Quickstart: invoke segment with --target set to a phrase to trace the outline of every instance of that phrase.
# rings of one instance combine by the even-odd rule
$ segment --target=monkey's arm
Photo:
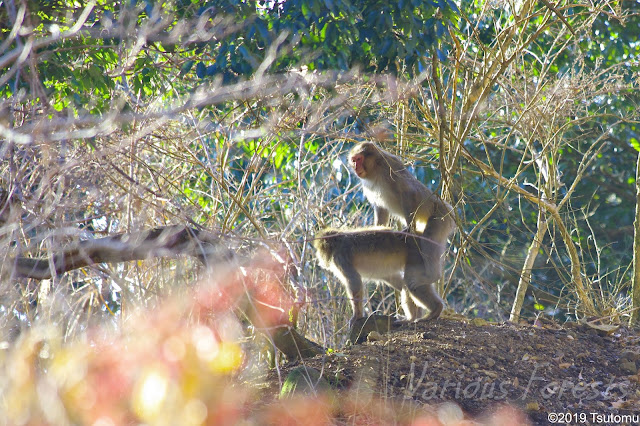
[[[390,215],[388,210],[382,207],[376,206],[374,206],[374,224],[377,226],[388,226],[389,224],[389,219]]]

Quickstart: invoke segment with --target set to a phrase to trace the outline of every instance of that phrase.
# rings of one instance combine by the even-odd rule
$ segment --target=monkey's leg
[[[364,317],[363,310],[363,304],[364,300],[363,295],[363,287],[361,277],[357,274],[350,278],[346,287],[347,293],[348,298],[352,308],[353,315],[349,321],[349,325],[352,326],[355,321],[360,318]]]
[[[409,292],[407,288],[403,288],[401,292],[401,303],[406,317],[408,321],[414,321],[420,317],[420,308],[414,301]]]
[[[395,274],[384,279],[384,281],[394,288],[396,298],[398,298],[396,306],[401,305],[405,315],[409,321],[416,320],[419,316],[419,307],[417,306],[409,295],[406,287],[404,278],[399,274]]]
[[[353,315],[349,322],[349,326],[353,325],[354,321],[362,317],[363,317],[363,286],[361,277],[357,270],[351,266],[349,261],[342,262],[338,259],[334,259],[334,264],[342,276],[341,279],[345,287],[349,301],[352,307]]]
[[[429,310],[429,315],[422,319],[427,321],[439,318],[444,308],[444,303],[435,288],[435,283],[426,285],[410,290],[411,297],[418,304],[423,306]]]
[[[444,307],[444,303],[434,287],[433,273],[427,273],[426,270],[430,265],[425,265],[421,258],[416,258],[414,256],[409,258],[405,271],[405,279],[408,290],[413,300],[421,306],[431,311],[425,320],[431,320],[439,317]]]
[[[427,235],[425,235],[419,239],[419,249],[424,267],[425,276],[424,280],[430,283],[436,283],[441,277],[442,254],[444,253],[445,249],[444,245],[433,240]]]
[[[401,274],[394,274],[387,277],[384,277],[382,280],[396,290],[400,291],[405,287],[405,283],[403,278]]]
[[[388,210],[384,208],[378,206],[374,206],[374,224],[377,226],[387,226],[389,225],[389,221],[390,215]]]

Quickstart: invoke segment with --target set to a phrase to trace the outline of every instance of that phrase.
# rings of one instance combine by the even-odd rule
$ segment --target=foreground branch
[[[196,229],[183,226],[167,226],[145,231],[130,233],[122,233],[99,239],[93,239],[78,241],[57,251],[47,258],[35,258],[19,256],[11,261],[10,273],[13,278],[30,278],[39,280],[48,279],[54,276],[76,269],[102,263],[114,263],[146,259],[154,257],[176,256],[182,254],[195,257],[205,265],[215,260],[229,260],[233,257],[233,253],[214,242],[211,236],[204,232]]]
[[[122,233],[103,238],[78,241],[60,249],[47,258],[16,257],[10,263],[11,267],[9,271],[13,278],[28,278],[43,280],[76,269],[102,263],[115,263],[168,256],[187,255],[195,257],[205,265],[232,260],[236,257],[234,253],[219,244],[218,238],[199,230],[183,226],[167,226],[145,231],[130,233]],[[324,351],[321,347],[298,333],[289,321],[288,312],[278,316],[269,315],[274,321],[271,325],[272,329],[261,329],[264,325],[263,315],[250,306],[270,306],[269,300],[265,301],[265,290],[258,291],[254,289],[246,294],[253,301],[240,308],[255,326],[270,337],[276,347],[290,359],[311,357]]]

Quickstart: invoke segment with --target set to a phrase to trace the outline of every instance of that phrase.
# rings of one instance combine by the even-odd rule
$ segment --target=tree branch
[[[195,257],[204,264],[209,263],[214,260],[230,260],[235,256],[230,250],[223,248],[209,235],[203,231],[183,226],[167,226],[139,232],[129,233],[122,233],[99,239],[92,239],[75,242],[46,258],[36,258],[19,256],[10,261],[11,266],[10,271],[13,278],[29,278],[41,280],[76,269],[101,263],[113,263],[184,254]]]

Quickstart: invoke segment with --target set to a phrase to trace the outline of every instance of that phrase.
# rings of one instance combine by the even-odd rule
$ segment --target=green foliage
[[[446,59],[448,32],[458,26],[458,9],[451,0],[427,1],[352,1],[292,0],[285,2],[243,2],[228,0],[201,2],[182,1],[158,8],[152,1],[135,1],[118,10],[111,3],[99,4],[90,14],[84,27],[93,29],[77,38],[61,40],[47,45],[39,54],[47,59],[38,64],[38,72],[52,97],[52,103],[58,112],[68,107],[100,115],[109,109],[112,92],[118,87],[132,90],[137,97],[148,98],[175,85],[171,83],[176,73],[183,78],[193,75],[200,79],[221,77],[224,84],[251,76],[268,55],[276,55],[267,71],[276,72],[295,67],[305,67],[311,70],[348,69],[357,66],[368,72],[415,73],[423,69],[431,52],[437,52],[442,59]],[[179,45],[167,41],[147,42],[148,46],[133,61],[134,66],[124,74],[118,69],[129,57],[121,55],[119,32],[150,24],[160,17],[167,20],[169,32],[184,19],[195,19],[204,22],[218,19],[222,16],[233,29],[233,37],[213,37],[211,41]],[[72,1],[28,2],[30,17],[38,19],[33,35],[41,39],[54,32],[69,30],[81,12]],[[6,84],[2,89],[10,95],[22,88],[28,88],[28,83],[20,79],[17,85]],[[2,34],[7,34],[12,25],[5,25]],[[0,16],[0,21],[8,22],[8,17]]]
[[[214,1],[205,3],[200,10],[202,14],[223,11],[233,17],[235,23],[243,25],[236,38],[210,42],[197,50],[209,59],[203,60],[196,65],[196,75],[200,78],[222,75],[223,83],[251,75],[268,54],[278,53],[269,70],[274,72],[286,70],[291,67],[305,67],[310,70],[349,69],[358,65],[368,72],[416,73],[425,66],[425,60],[432,50],[445,57],[444,49],[439,43],[447,38],[449,29],[457,26],[458,18],[456,5],[451,0],[427,1],[402,1],[398,2],[370,1],[291,0],[284,2],[258,1],[254,10],[247,2]],[[274,47],[278,51],[270,53]],[[281,40],[280,35],[287,35]]]

